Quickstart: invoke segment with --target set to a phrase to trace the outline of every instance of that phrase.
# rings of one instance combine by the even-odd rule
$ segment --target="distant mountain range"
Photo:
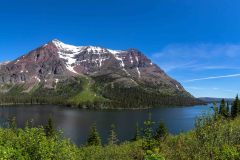
[[[121,50],[113,50],[105,48],[93,46],[75,46],[66,44],[56,39],[54,39],[46,44],[12,61],[0,64],[0,83],[1,103],[44,103],[72,105],[82,107],[96,108],[108,106],[106,107],[136,108],[163,105],[190,105],[201,102],[187,92],[180,83],[168,76],[164,71],[154,64],[141,52],[135,49]]]
[[[232,102],[235,100],[231,98],[220,98],[206,97],[199,97],[198,99],[205,102],[210,103],[215,102],[219,102],[223,99],[228,102]]]

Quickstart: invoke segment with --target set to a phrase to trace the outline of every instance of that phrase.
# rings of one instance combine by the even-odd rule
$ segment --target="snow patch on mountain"
[[[79,53],[83,47],[81,46],[77,46],[66,44],[56,39],[52,40],[52,42],[59,50],[67,52],[66,53],[67,55],[68,51],[71,53]]]
[[[103,61],[107,60],[107,58],[103,58],[101,55],[105,53],[111,53],[119,62],[120,60],[120,65],[123,69],[125,71],[127,71],[123,68],[125,67],[125,65],[122,58],[120,53],[124,51],[107,49],[103,48],[94,46],[77,46],[66,44],[56,39],[55,39],[51,42],[57,47],[58,51],[59,57],[65,60],[67,69],[72,72],[78,74],[74,69],[75,66],[81,64],[79,63],[84,62],[87,60],[78,61],[77,62],[76,57],[78,54],[82,54],[80,53],[87,50],[88,54],[95,54],[99,55],[99,58],[95,59],[93,59],[93,62],[98,64],[99,67],[101,67],[103,63]],[[127,74],[129,74],[128,72]]]
[[[126,72],[127,75],[130,75],[125,68],[125,66],[122,55],[120,54],[124,51],[118,50],[114,50],[108,49],[108,51],[114,55],[115,59],[118,59],[116,60],[120,61],[120,65],[122,68],[124,72]]]
[[[87,46],[87,50],[89,53],[98,54],[100,55],[101,54],[107,51],[106,50],[106,49],[100,47],[92,46]]]
[[[74,69],[76,61],[75,56],[80,53],[83,47],[79,46],[78,48],[78,46],[74,46],[72,45],[66,44],[56,39],[51,42],[57,47],[58,51],[59,57],[65,60],[66,62],[66,66],[68,70],[76,74],[78,74]]]
[[[115,55],[116,54],[118,54],[124,51],[119,50],[115,50],[107,49],[109,52]]]
[[[10,61],[6,61],[4,62],[0,62],[0,66],[3,65],[8,65],[6,64],[10,63]]]
[[[133,59],[131,54],[130,56],[130,61],[132,65],[133,63]]]
[[[119,61],[120,61],[120,65],[123,69],[126,73],[125,67],[124,69],[125,66],[122,55],[120,54],[124,51],[118,50],[114,50],[108,49],[109,52],[114,55],[115,58]],[[127,74],[129,74],[128,72]]]
[[[176,87],[179,91],[180,90],[178,85],[176,83]]]
[[[141,73],[138,66],[136,67],[139,78],[141,77]],[[135,61],[136,59],[137,63],[139,63],[139,60],[137,56],[135,56]],[[137,64],[137,65],[138,65],[139,64]]]

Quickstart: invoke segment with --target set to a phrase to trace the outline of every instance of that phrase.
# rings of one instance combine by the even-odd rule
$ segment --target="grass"
[[[91,81],[87,78],[81,78],[82,88],[81,92],[75,96],[71,98],[70,98],[69,102],[72,104],[80,105],[86,103],[90,103],[106,101],[106,99],[94,92],[91,88]]]

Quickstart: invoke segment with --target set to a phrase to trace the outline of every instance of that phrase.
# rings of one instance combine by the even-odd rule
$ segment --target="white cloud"
[[[191,61],[189,62],[185,62],[171,63],[163,63],[159,66],[162,68],[167,72],[169,72],[173,70],[179,69],[180,68],[182,69],[193,68],[195,64],[195,61]]]
[[[189,82],[200,81],[205,80],[218,79],[225,78],[236,77],[240,77],[240,74],[232,74],[230,75],[215,76],[207,77],[204,78],[192,79],[184,81],[185,82]]]
[[[201,70],[210,70],[233,69],[240,69],[238,59],[240,59],[240,44],[170,44],[162,49],[162,50],[152,55],[152,60],[156,63],[166,71],[169,72],[178,69]]]
[[[206,90],[206,88],[198,87],[192,86],[188,86],[190,87],[185,87],[186,89],[197,90]]]
[[[202,90],[200,91],[204,90],[208,91],[212,90],[216,90],[222,92],[227,92],[234,93],[235,94],[239,92],[237,90],[225,89],[220,88],[216,87],[211,88],[207,88],[192,86],[188,86],[190,87],[185,87],[186,89],[193,90]]]
[[[240,52],[240,44],[171,44],[164,48],[158,53],[154,54],[155,57],[170,56],[176,56],[181,57],[183,58],[187,56],[191,56],[200,58],[208,58],[212,56],[224,55],[230,57],[234,57],[239,56]]]
[[[239,88],[238,77],[240,77],[240,44],[204,44],[196,43],[194,44],[171,44],[165,47],[158,52],[152,55],[153,62],[157,64],[170,75],[177,80],[183,83],[184,87],[197,97],[209,96],[230,97],[234,96],[238,92]],[[192,84],[199,86],[188,86]],[[220,79],[225,79],[221,81]],[[215,85],[214,87],[211,85]]]

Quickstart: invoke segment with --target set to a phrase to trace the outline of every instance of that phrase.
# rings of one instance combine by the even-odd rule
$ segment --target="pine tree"
[[[213,104],[214,118],[215,119],[217,119],[219,115],[218,106],[217,108],[217,103],[215,101]]]
[[[16,117],[12,117],[9,121],[9,126],[15,133],[17,130],[17,128]]]
[[[101,144],[101,139],[97,130],[97,129],[95,122],[91,128],[90,134],[87,141],[87,145],[94,146],[100,146]]]
[[[25,130],[28,130],[29,128],[29,121],[26,121],[24,127]]]
[[[115,129],[115,124],[114,126],[112,123],[111,128],[108,140],[108,144],[110,145],[117,144],[118,140],[117,135]]]
[[[149,113],[149,116],[148,121],[147,119],[144,123],[145,127],[143,131],[144,132],[143,137],[143,149],[146,150],[150,150],[152,149],[154,145],[153,132],[153,125],[154,123],[151,118],[151,113]]]
[[[226,110],[227,114],[227,117],[229,117],[230,113],[230,109],[229,102],[227,102]]]
[[[136,141],[140,139],[141,137],[141,132],[138,124],[137,122],[136,127],[135,134],[133,140]]]
[[[226,117],[227,115],[227,111],[226,104],[224,99],[222,99],[220,104],[219,113],[221,115]]]
[[[162,122],[160,122],[155,134],[154,138],[157,140],[161,140],[165,139],[168,134],[168,131],[164,123]]]
[[[234,118],[238,115],[240,107],[240,104],[239,100],[238,95],[237,95],[232,105],[231,111],[231,115],[233,119]]]
[[[45,132],[47,137],[53,137],[55,133],[53,122],[51,118],[49,118],[48,121],[48,123],[45,127]]]

